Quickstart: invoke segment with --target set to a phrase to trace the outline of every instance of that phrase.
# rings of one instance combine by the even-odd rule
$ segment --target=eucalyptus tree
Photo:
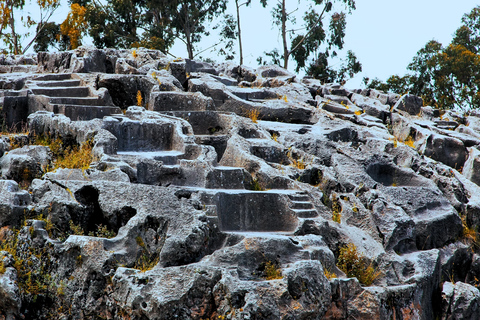
[[[60,4],[60,0],[35,0],[36,6],[33,4],[32,0],[2,0],[0,3],[0,38],[6,46],[0,51],[18,54],[24,53],[29,49],[50,19]],[[31,12],[24,15],[22,11],[27,7],[30,8],[35,8],[40,17],[36,22],[31,15]],[[33,34],[33,39],[22,48],[22,38],[25,38],[31,35],[30,31],[36,24],[37,26]],[[21,26],[29,31],[23,35],[18,33],[17,29]]]
[[[309,0],[308,10],[303,14],[301,23],[297,23],[298,18],[296,13],[299,9],[300,1],[293,6],[285,0],[278,0],[272,11],[273,25],[278,27],[282,42],[282,50],[274,49],[266,54],[275,63],[283,62],[283,68],[288,68],[290,59],[295,60],[297,73],[300,69],[305,69],[308,74],[326,81],[341,80],[362,70],[361,65],[353,52],[349,51],[345,62],[339,70],[333,70],[328,65],[329,58],[338,56],[337,50],[343,50],[347,15],[356,9],[354,0]],[[260,63],[264,60],[259,58]]]
[[[390,91],[402,94],[408,92],[422,97],[425,103],[442,109],[460,108],[466,110],[480,107],[480,6],[477,6],[462,17],[462,24],[456,31],[450,44],[445,46],[435,40],[430,41],[418,51],[407,68],[409,72],[404,76],[393,75],[384,83],[375,78],[372,82],[365,81],[368,87],[381,89],[385,91]]]

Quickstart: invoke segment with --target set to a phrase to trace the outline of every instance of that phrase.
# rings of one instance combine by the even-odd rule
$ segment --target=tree
[[[194,49],[194,45],[200,41],[203,35],[208,35],[210,34],[206,27],[206,22],[211,22],[225,12],[227,0],[175,0],[175,5],[169,7],[172,20],[172,26],[175,30],[175,36],[186,45],[189,60],[195,58]]]
[[[71,6],[71,10],[67,16],[65,20],[60,26],[60,31],[62,35],[68,37],[69,43],[70,44],[68,49],[75,49],[81,44],[80,40],[82,35],[86,31],[87,27],[87,22],[85,18],[87,10],[84,6],[82,6],[77,3],[73,3]]]
[[[18,54],[25,53],[35,41],[55,11],[59,6],[61,0],[36,0],[40,17],[38,22],[34,21],[30,15],[25,16],[20,12],[27,4],[30,8],[32,5],[31,0],[27,2],[24,0],[4,0],[0,5],[0,38],[9,49],[3,49],[3,51]],[[22,36],[16,32],[18,24],[19,23],[29,30],[35,25],[37,25],[33,38],[22,50],[22,42],[21,44]],[[23,37],[23,38],[27,37],[31,34],[28,32]]]
[[[316,77],[324,81],[342,81],[345,77],[361,71],[361,65],[353,52],[349,51],[345,62],[340,70],[334,70],[328,67],[328,58],[337,56],[337,50],[343,49],[346,24],[346,13],[334,11],[334,2],[341,4],[348,13],[355,9],[355,0],[335,0],[331,1],[319,0],[313,0],[308,10],[303,16],[303,25],[298,29],[294,29],[297,20],[294,14],[298,8],[288,12],[286,0],[280,0],[272,11],[274,25],[280,28],[282,43],[282,55],[276,48],[265,55],[272,57],[274,62],[283,61],[283,67],[288,68],[290,57],[296,62],[296,70],[305,69],[309,75]],[[329,15],[328,29],[322,22]]]
[[[237,0],[235,0],[237,17],[237,28],[239,47],[240,61],[239,65],[243,65],[243,51],[241,35],[240,11],[240,8],[245,5],[245,6],[249,6],[251,4],[251,0],[243,1],[245,2],[240,2]],[[267,0],[260,0],[260,2],[264,8],[267,4]]]
[[[386,83],[375,81],[370,82],[367,87],[400,93],[409,92],[422,97],[427,104],[443,109],[458,108],[462,109],[479,108],[480,102],[480,5],[462,18],[462,25],[456,30],[455,35],[451,43],[445,47],[440,43],[434,40],[429,41],[415,56],[407,68],[411,73],[403,77],[391,76]]]

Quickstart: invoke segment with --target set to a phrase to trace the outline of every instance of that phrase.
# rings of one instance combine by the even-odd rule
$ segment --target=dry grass
[[[258,123],[260,112],[258,109],[251,109],[246,112],[246,116],[251,119],[253,123]]]
[[[325,277],[329,280],[335,278],[337,278],[337,275],[335,273],[330,271],[325,268],[324,269],[324,273]]]
[[[476,226],[469,226],[466,220],[466,215],[461,216],[461,217],[463,229],[462,231],[464,241],[472,247],[477,249],[480,248],[480,241]]]
[[[415,142],[412,136],[409,135],[405,140],[403,143],[408,146],[414,149],[416,148],[414,142]]]
[[[270,261],[269,261],[265,263],[265,272],[266,280],[272,280],[281,279],[283,278],[282,274],[281,269],[276,266],[275,264]]]
[[[143,104],[143,100],[142,95],[140,90],[138,90],[137,93],[136,98],[137,102],[137,106],[142,106]]]
[[[58,157],[55,163],[55,169],[60,168],[76,169],[80,169],[84,170],[89,168],[91,163],[94,161],[93,150],[93,141],[87,141],[80,146],[80,148],[75,146],[73,147],[69,147],[65,150],[63,156]]]
[[[356,277],[360,283],[364,285],[369,286],[378,278],[381,276],[381,272],[375,269],[372,264],[368,262],[364,256],[358,253],[356,246],[350,242],[347,246],[340,248],[340,252],[337,261],[337,267],[343,271],[348,277]]]
[[[334,195],[333,193],[331,202],[332,206],[332,219],[334,222],[341,223],[341,217],[342,207],[339,201],[339,200],[335,194]]]

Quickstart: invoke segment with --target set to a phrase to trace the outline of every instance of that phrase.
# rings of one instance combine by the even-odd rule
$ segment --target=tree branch
[[[319,18],[315,23],[307,32],[295,47],[290,50],[289,53],[290,54],[296,50],[305,40],[306,38],[313,30],[319,23],[321,21],[326,10],[328,5],[328,2],[327,2]]]

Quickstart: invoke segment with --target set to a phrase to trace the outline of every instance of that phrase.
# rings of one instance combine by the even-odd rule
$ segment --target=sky
[[[354,79],[347,82],[346,87],[354,89],[362,87],[362,77],[377,78],[384,80],[394,74],[403,75],[407,72],[406,68],[416,53],[430,40],[434,39],[445,45],[451,41],[454,32],[460,26],[462,16],[480,4],[480,0],[403,0],[399,1],[385,0],[356,0],[356,9],[347,18],[347,26],[344,46],[346,50],[352,50],[362,64],[363,72],[356,75]],[[254,68],[258,65],[256,59],[266,51],[276,48],[281,49],[281,37],[278,28],[272,26],[271,6],[278,1],[269,0],[270,8],[263,8],[259,3],[260,1],[253,0],[251,7],[241,7],[241,22],[244,53],[244,64]],[[293,13],[298,16],[297,22],[301,23],[301,16],[313,1],[301,0],[287,0],[287,9],[292,10],[299,6],[298,10]],[[62,0],[62,6],[56,13],[51,21],[59,23],[66,17],[68,10],[66,0]],[[176,56],[183,57],[187,56],[185,45],[178,40],[170,51]],[[212,37],[201,40],[200,47],[207,48],[216,42]],[[215,52],[205,51],[202,56],[211,58],[217,61],[221,59]],[[228,13],[236,15],[234,0],[229,0]],[[26,11],[35,11],[34,7],[26,7]],[[293,71],[294,65],[291,61],[289,69]],[[341,10],[341,6],[336,5],[335,9]],[[86,40],[85,44],[92,43]]]

